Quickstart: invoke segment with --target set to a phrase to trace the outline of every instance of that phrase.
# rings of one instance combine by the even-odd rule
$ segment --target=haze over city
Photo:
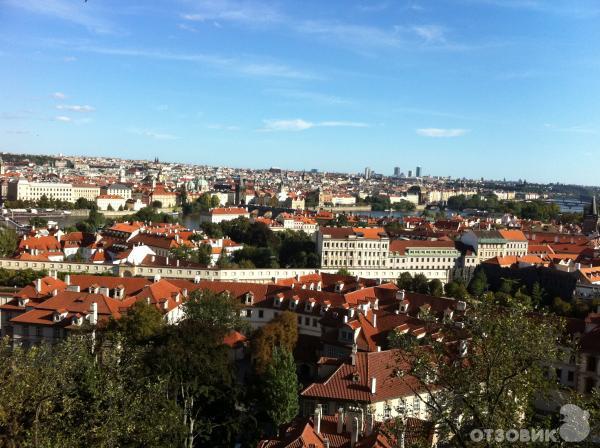
[[[595,174],[600,168],[599,56],[598,49],[600,9],[596,1],[483,0],[310,2],[256,1],[160,1],[132,4],[115,1],[1,0],[0,5],[0,82],[6,87],[0,94],[0,150],[13,152],[82,154],[150,158],[199,164],[358,172],[369,166],[379,173],[390,174],[393,166],[424,165],[426,174],[598,185]]]

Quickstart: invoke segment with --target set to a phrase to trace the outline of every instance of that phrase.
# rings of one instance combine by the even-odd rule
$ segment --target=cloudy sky
[[[250,167],[316,168],[331,171],[362,171],[366,166],[388,175],[398,165],[404,172],[421,164],[425,174],[600,184],[600,2],[593,0],[308,0],[299,1],[171,0],[135,1],[97,0],[0,0],[0,151],[104,155]]]

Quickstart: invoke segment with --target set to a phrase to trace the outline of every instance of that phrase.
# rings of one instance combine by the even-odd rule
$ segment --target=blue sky
[[[599,184],[600,161],[600,2],[593,0],[308,0],[298,1],[170,0],[135,1],[99,0],[0,0],[0,151],[105,155],[257,168],[272,167],[358,172],[368,166],[387,175],[398,165],[404,171],[422,165],[425,174]]]

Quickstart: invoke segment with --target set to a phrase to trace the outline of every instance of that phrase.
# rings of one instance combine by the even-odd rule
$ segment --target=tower
[[[594,195],[587,213],[584,210],[584,217],[582,225],[582,232],[587,235],[599,233],[600,229],[600,219],[598,215],[597,204],[595,195]]]
[[[416,170],[415,176],[418,178],[420,178],[422,173],[422,169],[419,165],[418,167],[417,165]]]

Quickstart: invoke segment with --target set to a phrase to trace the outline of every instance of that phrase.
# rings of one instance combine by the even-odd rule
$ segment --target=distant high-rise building
[[[422,170],[420,166],[417,166],[416,169],[416,177],[421,177],[421,170]]]
[[[400,167],[394,167],[394,177],[399,177],[401,172],[400,169]]]
[[[364,171],[364,175],[365,179],[369,179],[371,176],[372,172],[370,167],[366,167]]]
[[[412,178],[412,170],[408,170],[408,176],[406,177],[411,178]]]

